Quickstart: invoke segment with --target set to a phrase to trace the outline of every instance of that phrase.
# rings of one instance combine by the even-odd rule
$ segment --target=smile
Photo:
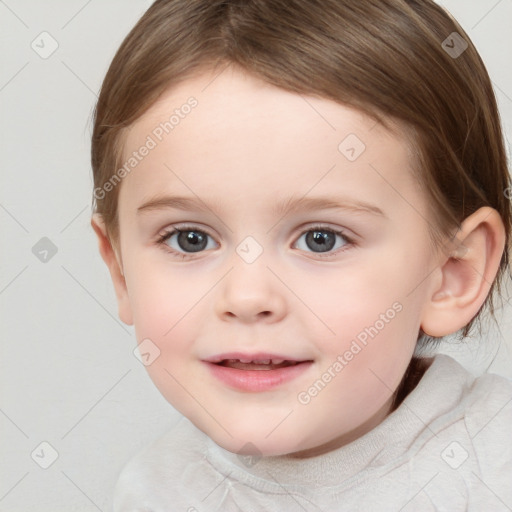
[[[247,355],[230,354],[229,357],[222,355],[203,361],[207,366],[211,375],[223,384],[238,391],[251,392],[260,392],[267,391],[277,388],[298,377],[309,369],[314,362],[310,360],[299,360],[282,356],[257,354],[253,356]]]

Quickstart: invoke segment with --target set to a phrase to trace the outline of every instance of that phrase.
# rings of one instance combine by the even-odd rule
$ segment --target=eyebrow
[[[386,218],[384,213],[378,206],[362,201],[356,201],[352,199],[347,199],[339,197],[307,197],[291,197],[286,200],[282,200],[277,202],[273,209],[273,213],[278,216],[283,216],[301,211],[330,210],[337,210],[350,211],[356,213],[368,213]],[[217,215],[217,210],[221,203],[217,202],[209,206],[197,197],[174,196],[164,195],[156,195],[137,208],[137,215],[167,209],[177,209],[185,211],[191,211],[212,212]]]

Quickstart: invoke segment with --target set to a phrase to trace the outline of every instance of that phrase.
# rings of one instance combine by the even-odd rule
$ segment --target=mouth
[[[250,354],[231,353],[216,356],[203,360],[211,371],[212,375],[231,388],[239,391],[254,392],[269,391],[297,378],[311,367],[314,361],[310,359],[299,359],[288,356],[264,353]]]
[[[289,356],[289,355],[269,353],[264,352],[252,353],[231,352],[216,355],[204,360],[206,362],[229,368],[244,370],[275,370],[313,361],[310,359],[303,359]]]
[[[280,369],[301,364],[302,361],[295,361],[279,359],[243,360],[239,359],[224,359],[216,364],[224,367],[242,370],[257,370],[266,371]]]

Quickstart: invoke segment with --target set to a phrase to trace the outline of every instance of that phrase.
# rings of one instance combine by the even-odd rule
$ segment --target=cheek
[[[136,338],[138,343],[148,339],[157,347],[153,349],[159,356],[146,368],[151,378],[167,399],[180,394],[182,389],[172,376],[182,383],[188,376],[181,374],[181,367],[186,367],[183,363],[194,358],[194,341],[197,337],[204,314],[202,300],[211,285],[203,282],[201,287],[197,286],[187,277],[187,273],[174,271],[172,276],[168,275],[170,270],[154,264],[144,265],[139,263],[134,281],[130,283],[129,291],[133,314]]]
[[[412,279],[403,272],[399,273],[392,267],[382,266],[368,262],[340,272],[337,276],[327,276],[321,280],[316,280],[315,287],[304,288],[304,293],[308,292],[308,305],[311,304],[311,310],[323,321],[324,327],[319,323],[318,331],[327,344],[328,350],[339,349],[340,340],[346,342],[356,338],[363,340],[368,338],[367,330],[375,325],[378,331],[383,333],[392,331],[393,324],[400,324],[405,313],[399,312],[408,307],[411,300],[407,295],[410,290],[408,283]]]
[[[148,374],[155,385],[166,399],[184,415],[194,418],[197,413],[187,391],[197,385],[197,378],[190,374],[190,369],[187,361],[194,359],[194,341],[197,337],[197,330],[201,324],[201,297],[205,295],[205,290],[199,290],[187,280],[184,273],[173,275],[172,279],[165,275],[166,269],[159,272],[156,266],[139,265],[136,280],[132,285],[130,292],[134,318],[134,325],[137,342],[149,339],[153,351],[158,355],[145,367]]]
[[[157,256],[150,258],[134,258],[130,263],[131,271],[128,275],[132,278],[127,284],[134,317],[134,325],[139,328],[141,335],[149,337],[150,333],[157,338],[167,338],[173,335],[175,328],[182,318],[193,312],[194,306],[208,290],[207,283],[194,281],[186,270],[180,270],[175,264],[166,265],[162,263],[162,258]]]
[[[394,262],[390,265],[364,265],[350,272],[340,274],[338,282],[325,279],[326,293],[315,303],[320,317],[331,330],[322,329],[322,335],[316,338],[317,347],[324,356],[318,377],[328,370],[336,376],[323,397],[334,403],[339,400],[360,409],[361,414],[370,413],[375,403],[382,405],[399,383],[408,365],[416,344],[420,324],[422,301],[422,288],[418,286],[414,293],[410,293],[417,284],[414,278],[419,270],[406,265],[404,261]],[[325,380],[330,379],[327,373]]]

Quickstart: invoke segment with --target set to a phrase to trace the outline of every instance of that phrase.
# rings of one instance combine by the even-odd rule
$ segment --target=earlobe
[[[103,260],[107,266],[109,270],[114,287],[118,304],[118,313],[121,320],[128,325],[133,325],[133,317],[129,300],[126,283],[124,275],[121,257],[115,251],[107,234],[105,225],[101,215],[96,213],[92,215],[91,224],[97,236],[99,251]]]
[[[456,332],[464,327],[477,315],[487,296],[498,271],[505,245],[505,230],[502,219],[497,211],[489,207],[482,207],[464,221],[456,237],[455,248],[448,255],[444,254],[443,261],[438,270],[441,276],[430,293],[430,297],[424,309],[421,327],[426,334],[435,337],[442,337]]]

